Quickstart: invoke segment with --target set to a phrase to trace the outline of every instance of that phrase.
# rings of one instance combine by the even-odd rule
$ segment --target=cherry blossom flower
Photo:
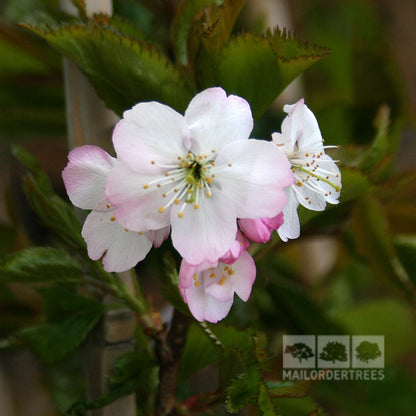
[[[120,163],[109,172],[105,196],[116,209],[114,215],[117,221],[129,230],[139,231],[172,226],[172,243],[188,264],[198,265],[206,261],[214,263],[229,250],[235,238],[237,229],[237,218],[271,218],[281,212],[287,200],[283,189],[293,183],[294,179],[286,156],[270,142],[248,138],[254,125],[249,104],[241,97],[226,94],[221,88],[210,88],[196,95],[189,104],[184,116],[167,106],[157,102],[140,103],[124,113],[123,117],[114,130],[113,141]]]
[[[188,263],[183,259],[179,274],[180,281],[179,286],[180,292],[186,303],[187,303],[192,314],[197,320],[215,323],[227,316],[233,303],[235,293],[244,301],[248,301],[256,274],[255,264],[253,258],[245,251],[240,254],[239,258],[231,264],[220,261],[215,263],[204,262],[203,264],[195,266]]]
[[[339,146],[324,146],[322,137],[317,120],[311,110],[304,103],[302,99],[293,105],[284,105],[284,111],[288,114],[282,123],[282,133],[272,133],[272,140],[287,156],[291,164],[295,179],[295,183],[286,189],[288,204],[283,208],[284,223],[278,230],[279,235],[284,242],[289,238],[297,238],[300,233],[300,227],[297,209],[300,204],[309,209],[317,211],[325,210],[326,203],[337,204],[341,189],[341,175],[335,161],[324,152],[326,148],[335,148]]]
[[[114,213],[115,209],[104,196],[104,192],[108,174],[112,168],[118,164],[117,160],[98,147],[89,145],[84,145],[73,150],[68,154],[69,162],[65,168],[62,175],[68,195],[72,203],[79,208],[92,210],[85,220],[82,231],[82,235],[87,244],[88,254],[91,259],[97,260],[103,257],[103,264],[106,271],[120,272],[133,267],[147,255],[153,245],[158,246],[167,238],[169,231],[168,227],[161,230],[142,233],[130,231],[119,224],[115,220]]]

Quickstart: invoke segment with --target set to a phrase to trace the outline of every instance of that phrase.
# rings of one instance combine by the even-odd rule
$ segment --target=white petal
[[[152,244],[150,240],[144,235],[131,231],[127,231],[113,219],[113,212],[99,212],[93,211],[88,216],[83,226],[82,235],[87,244],[89,257],[96,261],[104,255],[103,261],[104,269],[111,272],[119,272],[127,270],[135,266],[139,261],[143,260],[151,248]]]
[[[146,102],[138,104],[123,114],[124,118],[116,125],[113,135],[113,141],[118,157],[132,169],[137,172],[145,174],[154,174],[163,170],[161,167],[174,162],[178,156],[185,156],[190,146],[189,130],[182,115],[165,105],[155,102]]]
[[[207,321],[212,323],[216,323],[226,317],[230,310],[234,299],[224,302],[222,302],[207,294],[204,289],[203,284],[201,284],[197,287],[193,284],[187,289],[182,289],[183,295],[187,302],[192,315],[199,321]]]
[[[169,209],[163,212],[159,212],[159,208],[166,204],[166,198],[163,198],[163,193],[156,185],[146,186],[150,181],[155,179],[155,177],[138,174],[125,165],[121,163],[110,172],[106,189],[106,196],[113,206],[117,207],[115,212],[115,216],[120,224],[130,230],[137,231],[144,231],[160,229],[169,225]]]
[[[232,95],[227,96],[224,90],[218,87],[207,89],[196,95],[190,103],[185,113],[185,119],[189,126],[191,132],[192,142],[192,152],[195,154],[211,154],[212,150],[218,151],[221,147],[233,141],[237,140],[248,139],[253,127],[253,121],[250,107],[246,100],[240,97]]]
[[[242,218],[252,218],[273,217],[282,211],[287,199],[283,189],[295,181],[287,157],[273,143],[254,139],[253,140],[233,142],[222,149],[218,155],[215,166],[211,171],[216,175],[215,180],[223,193],[231,199],[236,207],[237,217]]]
[[[63,179],[69,197],[72,203],[76,206],[83,209],[94,209],[105,199],[104,192],[108,173],[117,162],[116,159],[97,146],[86,145],[74,149],[68,154],[69,162],[62,174]]]
[[[170,227],[168,226],[161,229],[157,230],[150,231],[146,233],[147,237],[152,241],[155,248],[159,248],[168,237],[170,232]]]
[[[284,207],[283,212],[283,216],[284,222],[277,231],[280,237],[283,241],[287,242],[288,239],[294,239],[299,237],[300,233],[300,225],[299,218],[297,213],[297,209],[299,204],[293,190],[292,191],[291,187],[286,190],[288,198],[288,204]]]
[[[212,262],[216,262],[218,258],[225,254],[234,242],[237,230],[236,217],[234,205],[227,196],[219,192],[213,192],[212,197],[208,198],[202,197],[198,204],[200,208],[194,209],[193,204],[186,203],[185,209],[183,211],[183,217],[178,216],[182,208],[182,204],[172,206],[171,216],[172,232],[171,236],[174,247],[187,262],[191,264],[199,264],[205,261]]]

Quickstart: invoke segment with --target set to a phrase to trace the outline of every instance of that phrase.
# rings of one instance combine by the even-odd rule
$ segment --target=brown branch
[[[171,328],[169,333],[164,332],[160,332],[156,340],[156,353],[160,364],[159,381],[159,385],[155,412],[156,416],[173,416],[175,413],[175,394],[177,382],[177,378],[180,365],[180,358],[182,354],[188,329],[190,324],[190,318],[175,309],[171,324]]]

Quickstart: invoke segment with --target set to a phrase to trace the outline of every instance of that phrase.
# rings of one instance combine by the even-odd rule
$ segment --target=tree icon
[[[299,342],[292,345],[287,345],[285,350],[284,353],[287,354],[291,354],[293,358],[294,358],[298,359],[301,364],[302,360],[306,360],[314,356],[314,353],[313,353],[311,348],[307,345]]]
[[[356,356],[359,361],[366,363],[370,360],[374,360],[382,355],[382,353],[377,343],[372,343],[368,341],[362,341],[359,346],[355,349],[356,353]]]
[[[345,345],[339,342],[335,341],[329,341],[322,350],[319,356],[320,359],[326,361],[330,361],[334,363],[337,361],[347,361],[347,353]]]

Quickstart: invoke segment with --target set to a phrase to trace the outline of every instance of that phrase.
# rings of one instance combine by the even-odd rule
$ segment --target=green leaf
[[[0,263],[0,282],[51,282],[55,283],[60,282],[66,282],[75,283],[79,282],[82,271],[80,265],[70,256],[65,251],[50,247],[30,247],[16,253],[11,254]]]
[[[172,29],[173,39],[176,58],[179,63],[183,65],[189,65],[189,49],[191,44],[196,42],[190,38],[194,35],[192,30],[198,13],[209,6],[216,3],[218,0],[183,0],[180,5],[177,13],[175,17]],[[221,4],[223,0],[219,0]]]
[[[405,269],[409,277],[412,281],[415,286],[416,284],[416,236],[413,235],[409,236],[404,235],[394,238],[394,246],[396,250],[399,259],[401,263]]]
[[[413,289],[410,285],[409,280],[395,252],[387,220],[378,200],[368,195],[359,200],[356,204],[353,211],[353,227],[355,240],[359,253],[365,257],[368,261],[378,279],[383,279],[384,283],[413,299]]]
[[[277,416],[276,410],[274,405],[269,396],[268,391],[264,383],[261,383],[259,390],[258,404],[259,408],[261,411],[263,416]]]
[[[231,385],[233,380],[238,377],[244,374],[246,367],[245,363],[244,358],[241,352],[234,348],[227,348],[223,354],[221,355],[219,371],[219,375],[221,387],[224,391]]]
[[[52,363],[58,361],[65,357],[68,353],[74,350],[78,347],[98,321],[105,310],[103,305],[93,300],[61,288],[50,288],[40,290],[44,301],[44,306],[47,318],[47,323],[37,326],[29,327],[20,331],[18,335],[33,351],[43,362]]]
[[[268,301],[273,305],[271,310],[266,310],[262,307],[262,303],[259,302],[259,308],[264,314],[264,319],[270,319],[272,324],[275,325],[276,319],[280,320],[285,329],[292,333],[315,334],[344,334],[343,330],[336,322],[329,318],[326,314],[315,302],[309,294],[305,292],[304,288],[287,279],[281,278],[269,283],[266,288],[266,292],[269,297]]]
[[[75,214],[72,206],[65,202],[54,192],[50,181],[37,160],[23,149],[17,146],[13,146],[13,153],[28,170],[29,172],[24,179],[24,188],[30,204],[44,225],[50,229],[58,238],[68,246],[77,250],[81,249],[83,253],[86,253],[86,245],[81,236],[81,225]]]
[[[158,380],[158,369],[156,360],[146,352],[143,344],[141,349],[133,351],[127,353],[118,358],[108,378],[107,387],[108,391],[92,401],[80,401],[74,404],[68,413],[72,415],[85,415],[87,411],[101,408],[110,404],[119,398],[134,392],[136,393],[140,415],[153,414],[154,395]]]
[[[188,316],[192,316],[187,305],[184,301],[179,291],[179,276],[177,271],[177,267],[174,260],[167,253],[164,258],[165,269],[161,276],[162,284],[161,292],[166,300],[168,301],[177,309],[182,313]]]
[[[227,411],[231,413],[236,413],[249,403],[255,402],[258,396],[260,387],[262,380],[258,366],[253,364],[248,366],[246,371],[235,378],[226,392],[226,397],[225,406]]]
[[[394,159],[397,152],[400,136],[397,131],[395,132],[390,131],[390,108],[386,105],[382,105],[379,110],[374,121],[374,124],[376,128],[376,135],[373,142],[364,155],[359,166],[362,171],[371,177],[375,179],[384,172],[389,170],[390,166]]]
[[[369,301],[348,309],[344,309],[336,313],[336,317],[339,322],[348,329],[348,333],[356,334],[377,335],[385,335],[385,359],[387,366],[404,356],[416,348],[416,335],[413,330],[415,323],[412,311],[408,306],[399,300],[387,299],[377,299],[379,300]]]
[[[263,36],[257,36],[250,34],[243,34],[231,40],[222,50],[218,65],[217,84],[222,86],[227,92],[239,95],[247,99],[252,108],[254,118],[258,119],[266,110],[278,95],[300,74],[310,66],[324,57],[329,51],[325,48],[315,45],[300,42],[286,33],[277,30],[273,33],[269,32]]]
[[[77,22],[56,27],[49,27],[27,24],[26,27],[45,39],[56,49],[74,61],[88,77],[99,94],[110,108],[120,115],[126,110],[138,102],[154,100],[164,103],[179,111],[184,111],[192,95],[178,71],[164,54],[151,45],[141,40],[120,32],[108,22],[96,18],[85,23]]]

